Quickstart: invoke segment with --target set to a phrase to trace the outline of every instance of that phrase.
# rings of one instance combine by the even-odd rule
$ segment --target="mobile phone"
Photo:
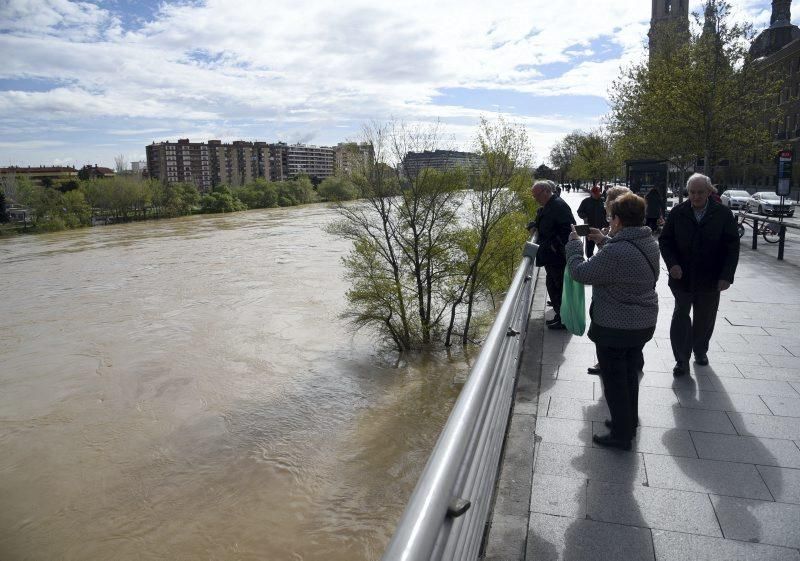
[[[589,232],[590,226],[587,224],[578,224],[580,225],[575,225],[575,229],[576,233],[580,236],[587,236]]]

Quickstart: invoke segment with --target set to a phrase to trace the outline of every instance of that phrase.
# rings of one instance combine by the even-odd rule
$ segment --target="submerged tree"
[[[483,120],[477,141],[478,155],[470,166],[441,169],[414,166],[405,156],[412,152],[431,151],[442,147],[443,141],[439,126],[410,126],[402,123],[372,124],[364,129],[365,140],[371,144],[374,157],[353,171],[352,180],[363,198],[361,202],[339,206],[342,219],[328,230],[353,241],[353,249],[344,261],[352,287],[348,293],[350,311],[346,314],[356,327],[374,327],[402,351],[429,347],[438,343],[450,344],[457,320],[463,320],[462,340],[466,342],[470,319],[479,293],[497,289],[489,267],[492,260],[487,254],[496,231],[500,231],[503,220],[518,207],[514,189],[525,189],[524,167],[528,162],[528,146],[524,130],[504,123],[491,124]],[[525,233],[521,218],[516,226],[524,239]],[[515,247],[517,263],[522,241]],[[473,186],[474,192],[465,191],[468,184]]]

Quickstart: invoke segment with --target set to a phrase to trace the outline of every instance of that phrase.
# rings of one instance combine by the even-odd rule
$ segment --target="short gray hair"
[[[628,187],[624,186],[615,186],[608,189],[606,193],[605,207],[607,211],[610,209],[610,206],[613,201],[623,195],[632,192]]]
[[[536,188],[536,187],[540,187],[546,190],[551,194],[555,193],[556,189],[556,185],[553,181],[549,180],[538,180],[533,183],[532,190]]]
[[[711,180],[708,176],[700,173],[694,173],[687,181],[686,185],[687,191],[690,184],[694,182],[703,184],[710,193],[714,190],[713,184]]]

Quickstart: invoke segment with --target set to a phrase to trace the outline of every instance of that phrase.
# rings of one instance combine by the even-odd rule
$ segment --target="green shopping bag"
[[[570,276],[569,266],[566,266],[564,274],[564,279],[562,291],[562,299],[560,311],[561,321],[570,333],[578,336],[583,335],[586,327],[585,310],[585,302],[584,285],[577,282]]]

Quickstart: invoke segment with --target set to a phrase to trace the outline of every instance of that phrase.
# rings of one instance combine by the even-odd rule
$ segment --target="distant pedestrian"
[[[582,200],[578,208],[577,213],[584,223],[593,228],[600,229],[608,227],[607,215],[605,206],[601,198],[601,189],[596,185],[590,190],[590,196]],[[587,236],[585,244],[586,246],[586,256],[590,257],[594,254],[595,242]]]
[[[651,228],[651,231],[656,232],[660,226],[659,223],[663,221],[664,217],[665,203],[658,189],[655,186],[650,189],[646,195],[646,225]]]
[[[593,441],[600,446],[629,450],[638,424],[638,401],[639,375],[644,364],[643,347],[653,336],[658,316],[658,298],[655,288],[659,270],[659,248],[649,229],[644,226],[645,202],[643,198],[628,192],[614,200],[610,206],[611,223],[610,236],[601,251],[584,262],[579,236],[573,229],[566,250],[570,275],[578,282],[592,286],[591,322],[588,335],[595,344],[600,367],[604,394],[611,418],[606,424],[611,431],[604,435],[593,434]]]
[[[549,329],[566,329],[561,321],[560,310],[562,295],[564,272],[566,262],[564,249],[575,220],[569,205],[555,194],[556,186],[554,182],[547,180],[537,180],[532,187],[532,194],[540,206],[535,219],[528,224],[529,231],[536,233],[539,248],[536,257],[536,266],[545,267],[547,291],[555,314],[553,318],[546,322]]]
[[[688,200],[674,207],[669,214],[659,240],[662,257],[669,271],[669,286],[675,298],[675,305],[670,328],[670,340],[676,363],[672,373],[677,377],[689,373],[689,358],[693,351],[697,365],[708,365],[707,354],[716,319],[721,291],[727,290],[733,282],[739,256],[739,239],[736,220],[730,209],[710,199],[713,187],[708,176],[696,173],[687,182]]]

